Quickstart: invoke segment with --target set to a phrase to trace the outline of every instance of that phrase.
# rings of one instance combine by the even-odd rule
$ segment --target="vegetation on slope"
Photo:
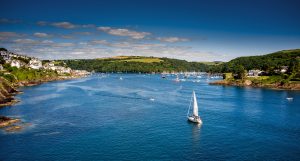
[[[78,69],[90,71],[101,72],[120,72],[135,73],[139,72],[146,73],[157,72],[161,72],[168,71],[166,72],[195,71],[206,71],[209,66],[202,63],[192,62],[188,62],[184,60],[166,58],[146,57],[136,56],[123,56],[118,58],[114,57],[113,58],[97,59],[92,59],[70,60],[60,60],[66,64],[73,69]]]

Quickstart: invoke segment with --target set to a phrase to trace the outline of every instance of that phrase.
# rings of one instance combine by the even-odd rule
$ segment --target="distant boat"
[[[123,80],[123,78],[121,77],[118,79]]]
[[[292,101],[293,99],[293,97],[288,97],[286,98],[288,101]]]
[[[196,95],[194,90],[192,96],[188,111],[187,116],[188,120],[190,121],[198,124],[202,124],[202,121],[198,113],[198,107]],[[192,115],[189,114],[191,106],[191,104],[193,101],[193,111]]]
[[[178,74],[175,80],[174,78],[175,83],[176,82],[180,82],[180,80],[178,76]]]

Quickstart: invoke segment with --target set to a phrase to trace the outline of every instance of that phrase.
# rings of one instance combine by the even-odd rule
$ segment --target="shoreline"
[[[266,84],[255,84],[248,80],[242,81],[243,82],[238,81],[224,80],[220,80],[218,81],[210,82],[209,85],[217,85],[228,86],[245,87],[262,88],[277,90],[287,90],[296,91],[300,91],[300,84],[298,83],[290,83],[282,85],[280,83]]]
[[[47,78],[35,81],[22,81],[12,84],[8,84],[5,80],[1,79],[0,80],[1,82],[2,80],[1,93],[0,91],[1,96],[0,105],[0,109],[5,107],[14,105],[19,102],[21,101],[15,98],[15,96],[19,94],[23,93],[24,92],[18,90],[18,88],[23,87],[27,87],[34,86],[50,82],[59,81],[69,80],[73,79],[82,78],[86,76],[57,76],[59,77],[51,78]],[[25,123],[19,118],[14,118],[0,115],[0,129],[2,129],[7,132],[11,133],[12,132],[16,132],[20,131],[24,128],[23,124],[25,125],[29,123]]]

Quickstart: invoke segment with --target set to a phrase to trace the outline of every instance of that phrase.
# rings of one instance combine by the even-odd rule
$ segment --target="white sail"
[[[193,90],[193,104],[194,102],[193,107],[193,114],[194,116],[198,116],[198,106],[195,92]]]

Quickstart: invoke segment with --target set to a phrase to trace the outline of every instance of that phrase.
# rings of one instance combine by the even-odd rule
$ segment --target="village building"
[[[21,66],[21,62],[18,60],[11,60],[10,63],[11,66],[14,67],[20,68]]]
[[[50,68],[53,70],[53,69],[56,70],[58,74],[67,74],[65,73],[70,74],[72,70],[70,69],[72,68],[60,66],[55,66]]]
[[[251,77],[255,77],[259,76],[262,72],[261,70],[249,70],[247,74],[247,76]]]
[[[282,73],[286,73],[288,70],[288,66],[281,66],[281,68],[280,72]]]
[[[42,65],[42,61],[41,61],[37,59],[31,59],[29,63],[29,67],[33,69],[39,69],[43,67]]]
[[[88,75],[91,73],[85,70],[72,70],[72,73],[71,71],[72,75],[83,76]]]

